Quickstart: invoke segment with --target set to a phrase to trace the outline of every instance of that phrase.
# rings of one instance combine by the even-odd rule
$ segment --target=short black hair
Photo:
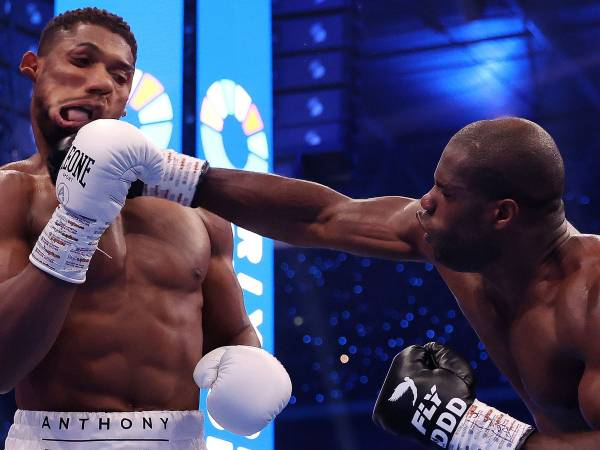
[[[131,49],[134,60],[134,63],[137,58],[137,43],[134,35],[129,26],[122,17],[102,9],[94,7],[85,7],[64,12],[50,20],[42,31],[38,47],[38,54],[42,56],[46,55],[49,51],[57,31],[65,30],[70,30],[80,23],[91,24],[101,26],[121,36],[127,42]]]
[[[564,165],[558,148],[549,133],[537,124],[526,119],[514,117],[504,117],[494,120],[482,120],[468,125],[455,134],[450,142],[460,143],[469,157],[462,168],[463,176],[472,188],[491,199],[512,198],[522,205],[535,209],[555,210],[560,206],[565,184]]]

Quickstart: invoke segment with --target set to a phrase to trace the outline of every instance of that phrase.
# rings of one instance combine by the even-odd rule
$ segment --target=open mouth
[[[54,117],[56,121],[61,128],[74,129],[78,129],[90,122],[94,119],[94,111],[93,107],[84,105],[70,105],[61,107],[57,114]]]

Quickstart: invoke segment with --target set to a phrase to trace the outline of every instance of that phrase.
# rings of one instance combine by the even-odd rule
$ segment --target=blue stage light
[[[312,36],[314,44],[315,43],[320,43],[324,42],[327,38],[327,30],[326,30],[321,22],[315,22],[310,28],[310,35]]]
[[[314,80],[318,80],[324,77],[327,71],[325,67],[319,58],[315,58],[310,61],[308,67],[311,76]]]
[[[309,115],[314,118],[322,115],[324,108],[323,104],[320,99],[316,96],[311,96],[306,103],[306,106],[309,112]]]

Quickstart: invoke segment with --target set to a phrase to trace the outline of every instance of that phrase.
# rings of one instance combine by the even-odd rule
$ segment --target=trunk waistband
[[[147,411],[125,412],[53,412],[17,410],[14,421],[9,433],[9,438],[21,440],[38,440],[46,442],[139,442],[142,446],[153,443],[164,443],[197,439],[203,437],[203,413],[199,411]]]

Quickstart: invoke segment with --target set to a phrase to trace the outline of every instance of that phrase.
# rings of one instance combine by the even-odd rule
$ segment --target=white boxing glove
[[[126,122],[112,119],[101,119],[90,122],[80,129],[61,165],[56,182],[56,192],[60,203],[70,211],[90,219],[111,223],[124,205],[130,184],[138,178],[147,183],[155,182],[161,178],[163,167],[162,152],[136,127]]]
[[[162,198],[179,203],[184,206],[197,207],[193,202],[199,184],[208,170],[209,166],[208,161],[197,158],[170,150],[162,151],[163,163],[163,170],[161,178],[154,183],[146,183],[140,195],[152,196]]]
[[[291,381],[286,370],[274,356],[260,348],[238,345],[217,348],[204,356],[197,365],[194,371],[194,380],[200,388],[211,388],[207,400],[207,408],[212,418],[228,431],[245,436],[251,435],[261,430],[271,422],[287,405],[292,391]]]
[[[52,217],[42,232],[29,258],[32,264],[62,280],[74,283],[83,283],[91,258],[97,247],[101,235],[115,218],[123,206],[131,183],[138,178],[148,183],[154,183],[161,178],[163,170],[162,152],[151,143],[139,129],[125,122],[109,119],[98,119],[87,124],[79,130],[60,167],[56,181],[56,193],[59,203]]]

